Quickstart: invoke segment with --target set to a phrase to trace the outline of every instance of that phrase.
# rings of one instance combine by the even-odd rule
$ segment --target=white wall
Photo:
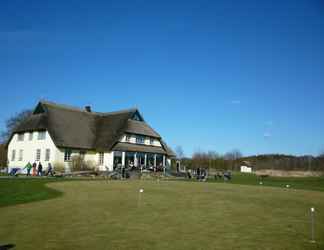
[[[106,171],[108,167],[109,170],[113,170],[113,152],[104,152],[104,160],[103,164],[99,164],[99,157],[100,153],[95,151],[85,151],[84,160],[85,162],[90,161],[94,164],[95,168],[96,168],[101,171]],[[69,170],[70,162],[64,162],[64,157],[65,149],[63,148],[59,150],[57,161],[64,163],[65,167],[67,171]],[[79,156],[82,150],[78,150],[72,149],[71,158],[74,156]]]
[[[159,140],[155,138],[146,136],[142,136],[146,139],[144,141],[144,145],[146,145],[157,146],[162,147],[162,146]],[[133,135],[128,134],[130,137],[130,141],[128,141],[128,143],[132,143],[136,144],[136,135],[131,134]],[[122,142],[127,142],[126,139],[126,134],[122,136],[119,141]],[[153,140],[153,144],[150,144],[150,138],[154,139]]]
[[[40,162],[36,160],[36,150],[41,149],[40,161],[43,165],[43,169],[47,169],[47,166],[49,162],[52,164],[56,161],[59,156],[59,151],[56,147],[52,139],[47,131],[46,132],[45,139],[41,140],[38,140],[38,132],[34,130],[32,140],[29,140],[29,132],[24,133],[24,141],[18,141],[18,134],[14,134],[8,146],[8,166],[10,170],[13,167],[17,167],[21,168],[25,167],[28,162],[32,163],[35,162]],[[50,149],[50,156],[49,161],[45,161],[45,153],[46,149]],[[19,151],[23,149],[23,157],[21,161],[19,158]],[[12,151],[16,151],[15,158],[12,162]]]
[[[240,169],[241,172],[246,173],[252,173],[252,168],[250,167],[245,166],[241,166]]]
[[[44,170],[46,170],[49,162],[54,166],[56,162],[64,164],[65,168],[68,170],[70,163],[64,161],[64,157],[65,149],[56,147],[49,133],[46,131],[45,139],[41,140],[38,140],[38,131],[34,131],[32,140],[29,140],[29,132],[24,133],[24,141],[18,141],[18,134],[15,134],[12,138],[8,146],[8,162],[9,172],[13,167],[24,168],[28,162],[32,163],[37,162],[35,163],[41,162]],[[97,168],[102,171],[106,171],[108,169],[113,171],[113,152],[104,152],[104,160],[103,164],[99,165],[99,152],[93,151],[85,151],[85,161],[92,161]],[[45,155],[46,149],[50,149],[50,160],[45,162]],[[36,152],[37,148],[41,150],[41,154],[40,161],[36,161]],[[80,154],[80,150],[72,149],[71,157],[75,156]],[[153,146],[162,146],[158,139],[154,138]],[[136,135],[131,135],[130,143],[136,143]],[[150,137],[145,137],[145,145],[150,145]],[[22,160],[19,160],[19,151],[23,149],[23,156]],[[12,162],[12,152],[14,149],[16,151],[15,158]],[[120,141],[122,142],[126,142],[126,135],[123,135]],[[26,169],[22,172],[27,173]]]
[[[106,165],[109,169],[109,171],[112,171],[113,169],[114,152],[105,152],[104,157],[104,161],[105,167]],[[102,169],[105,170],[107,169]]]
[[[37,164],[41,162],[44,170],[46,170],[49,162],[50,162],[54,167],[55,163],[59,163],[64,164],[66,170],[69,171],[70,161],[64,161],[65,148],[57,148],[52,139],[46,130],[45,140],[38,140],[38,132],[34,130],[32,140],[29,140],[29,132],[24,133],[24,141],[18,141],[18,134],[15,134],[12,138],[8,146],[8,156],[9,164],[8,162],[9,172],[13,167],[24,168],[29,161],[32,165],[35,161]],[[108,168],[111,170],[113,169],[113,152],[104,152],[104,163],[101,165],[99,165],[99,152],[93,151],[85,151],[84,160],[87,161],[92,161],[93,163],[99,170],[104,171]],[[71,157],[80,155],[80,150],[76,149],[71,149]],[[50,160],[45,162],[45,153],[46,149],[50,149]],[[40,161],[36,161],[36,152],[37,148],[41,150]],[[19,158],[19,151],[23,149],[23,157],[21,161]],[[12,162],[12,152],[14,149],[16,151],[15,158]],[[26,173],[27,171],[25,168],[21,173]]]
[[[54,167],[55,169],[55,163],[59,163],[64,165],[66,173],[67,172],[71,171],[70,170],[71,165],[71,161],[64,161],[65,152],[65,148],[59,148],[57,154],[57,156],[55,160]],[[71,155],[70,159],[72,159],[73,156],[79,156],[80,152],[80,150],[71,149]]]

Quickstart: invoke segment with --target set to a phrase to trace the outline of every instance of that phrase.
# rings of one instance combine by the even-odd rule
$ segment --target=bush
[[[54,171],[57,172],[62,172],[60,173],[65,172],[65,168],[64,163],[58,162],[54,162],[53,165]]]
[[[90,170],[91,169],[92,170],[96,169],[96,163],[95,162],[91,160],[87,160],[85,163],[86,168]]]
[[[71,160],[71,167],[72,171],[78,171],[93,170],[95,169],[95,165],[94,161],[89,160],[85,161],[84,162],[84,158],[78,155],[77,156],[73,156]]]
[[[83,166],[84,162],[83,158],[78,155],[74,156],[72,156],[71,159],[71,170],[74,171],[79,171],[83,170]]]

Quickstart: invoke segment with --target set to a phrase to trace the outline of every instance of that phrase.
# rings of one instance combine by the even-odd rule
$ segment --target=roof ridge
[[[108,115],[120,114],[121,113],[133,112],[137,111],[137,108],[131,108],[127,109],[124,109],[115,111],[107,112],[101,112],[99,113],[105,116]]]
[[[69,105],[57,103],[45,100],[41,100],[40,103],[47,105],[54,106],[60,108],[71,110],[75,111],[82,112],[89,114],[104,116],[112,115],[117,114],[137,111],[137,108],[132,108],[119,110],[115,111],[105,112],[99,112],[93,111],[89,112],[79,107]]]
[[[68,109],[77,111],[81,111],[82,113],[82,111],[87,112],[79,107],[69,105],[65,104],[58,103],[45,100],[41,100],[40,103],[43,104],[53,106],[60,108]]]

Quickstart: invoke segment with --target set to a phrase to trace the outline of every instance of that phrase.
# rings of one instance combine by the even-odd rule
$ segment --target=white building
[[[70,167],[71,158],[75,155],[81,156],[85,162],[92,162],[95,167],[100,170],[113,170],[117,165],[121,166],[137,168],[167,167],[170,166],[170,159],[176,155],[173,152],[163,141],[160,135],[147,124],[137,109],[132,109],[114,112],[104,113],[92,112],[88,105],[85,110],[44,101],[40,101],[35,108],[33,114],[18,126],[13,133],[10,138],[7,145],[8,149],[8,161],[9,170],[14,167],[22,168],[28,163],[41,162],[44,168],[50,163],[54,166],[58,164],[64,164],[66,168]]]
[[[240,168],[240,172],[245,173],[252,173],[252,167],[245,166],[241,166]]]

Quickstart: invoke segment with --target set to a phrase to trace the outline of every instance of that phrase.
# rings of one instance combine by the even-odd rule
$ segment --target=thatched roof
[[[153,153],[162,154],[166,154],[166,152],[162,147],[143,145],[129,143],[125,143],[119,142],[113,147],[113,150],[118,151],[123,151],[138,152]]]
[[[77,108],[45,101],[40,101],[36,107],[32,115],[19,125],[14,131],[14,133],[25,132],[37,130],[48,130],[48,131],[57,147],[66,147],[82,149],[101,150],[117,150],[114,146],[120,145],[119,138],[125,133],[130,133],[153,137],[161,139],[160,135],[145,122],[137,109],[130,109],[107,113],[91,112]],[[163,142],[162,152],[168,154],[173,155]],[[139,121],[131,119],[135,115],[141,118]],[[130,151],[134,148],[134,145],[128,146]],[[142,146],[146,148],[151,146]],[[124,150],[127,150],[124,145]]]

